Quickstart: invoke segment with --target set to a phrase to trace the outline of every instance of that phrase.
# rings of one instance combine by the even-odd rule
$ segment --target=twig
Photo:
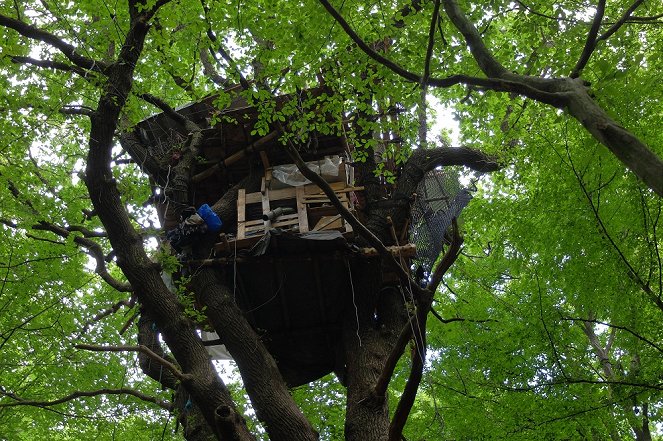
[[[135,303],[135,298],[133,297],[130,299],[125,299],[118,302],[112,305],[112,306],[101,311],[88,321],[86,323],[83,328],[82,333],[85,333],[93,323],[95,323],[117,312],[121,307],[125,306],[129,308],[133,307]]]
[[[124,352],[131,351],[143,353],[170,370],[180,381],[185,382],[191,380],[194,376],[191,374],[186,374],[181,372],[177,366],[163,358],[147,347],[143,345],[131,346],[127,345],[109,346],[82,344],[76,344],[75,348],[98,352]]]
[[[105,388],[93,391],[76,391],[64,397],[54,400],[49,401],[29,400],[21,398],[12,393],[0,389],[0,393],[16,401],[8,403],[0,403],[0,408],[6,407],[27,406],[31,406],[43,408],[60,404],[80,398],[85,397],[92,397],[102,395],[128,395],[133,396],[143,401],[153,403],[166,410],[170,411],[174,408],[171,403],[129,388],[122,388],[116,389]]]
[[[447,324],[457,322],[485,323],[494,322],[498,322],[498,320],[492,319],[483,319],[479,320],[475,319],[469,319],[461,317],[455,317],[447,319],[443,318],[435,309],[431,308],[430,311],[435,318],[443,324]]]

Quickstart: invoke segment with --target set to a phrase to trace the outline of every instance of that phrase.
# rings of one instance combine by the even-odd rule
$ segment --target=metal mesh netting
[[[451,168],[433,170],[427,173],[417,188],[416,196],[411,212],[410,241],[416,245],[417,257],[413,260],[415,268],[421,267],[424,277],[428,277],[436,260],[442,251],[444,246],[450,244],[450,237],[447,233],[453,219],[458,217],[463,209],[468,204],[472,197],[469,189],[462,187],[459,181],[459,170]]]

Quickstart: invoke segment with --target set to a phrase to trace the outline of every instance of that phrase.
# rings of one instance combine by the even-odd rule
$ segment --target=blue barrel
[[[222,221],[218,216],[211,208],[208,204],[203,204],[198,208],[197,212],[207,225],[209,231],[214,232],[220,231],[222,225]]]

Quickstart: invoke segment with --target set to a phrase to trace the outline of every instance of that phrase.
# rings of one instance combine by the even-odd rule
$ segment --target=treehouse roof
[[[223,109],[217,108],[219,95],[212,95],[200,101],[178,108],[177,112],[193,122],[203,129],[204,138],[200,151],[200,156],[194,171],[194,177],[215,166],[218,170],[201,180],[194,179],[193,198],[192,204],[197,206],[203,203],[213,203],[231,186],[249,174],[251,167],[270,165],[278,165],[292,162],[281,147],[279,136],[258,134],[255,129],[259,119],[259,111],[254,105],[250,105],[237,86],[223,92],[230,95],[230,103]],[[142,142],[163,165],[177,161],[179,151],[187,140],[188,134],[184,128],[165,113],[159,113],[140,122],[136,127]],[[324,135],[313,131],[310,146],[301,154],[306,161],[318,159],[328,155],[342,155],[345,149],[343,140],[337,135]],[[302,96],[311,97],[319,96],[325,90],[321,88],[306,90],[296,95],[284,95],[276,97],[276,110],[281,109],[286,102],[295,99],[301,100]],[[222,167],[218,166],[219,162],[226,160],[252,146],[256,146],[246,156]]]

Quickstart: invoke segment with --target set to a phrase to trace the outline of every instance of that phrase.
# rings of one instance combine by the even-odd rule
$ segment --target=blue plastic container
[[[211,208],[208,204],[203,204],[198,208],[197,212],[206,223],[209,231],[214,232],[220,231],[222,225],[222,221],[218,216]]]

